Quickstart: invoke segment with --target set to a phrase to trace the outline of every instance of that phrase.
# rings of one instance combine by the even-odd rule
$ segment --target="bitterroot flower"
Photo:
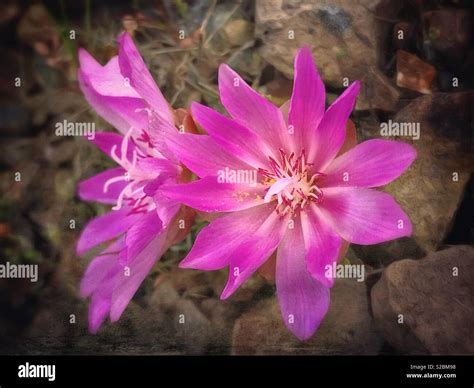
[[[183,181],[183,170],[173,153],[169,150],[161,139],[163,135],[160,122],[169,122],[168,128],[176,133],[174,114],[150,75],[130,36],[124,32],[119,39],[119,54],[111,59],[105,66],[101,66],[84,50],[80,51],[79,83],[85,97],[99,114],[122,133],[102,132],[96,134],[93,142],[117,163],[118,167],[107,170],[80,183],[79,194],[81,199],[114,205],[111,211],[94,219],[85,226],[77,245],[77,254],[81,255],[93,248],[104,243],[110,244],[89,265],[81,283],[81,294],[85,297],[91,296],[89,311],[89,329],[95,333],[108,315],[111,321],[117,321],[142,282],[153,266],[168,247],[185,235],[186,230],[179,230],[176,223],[184,217],[184,211],[178,202],[164,198],[158,190],[163,183]]]
[[[161,189],[171,199],[182,202],[200,211],[225,213],[201,230],[191,251],[181,263],[181,267],[213,271],[229,266],[229,277],[220,298],[227,299],[276,251],[276,288],[283,320],[288,329],[302,340],[309,338],[319,326],[328,309],[333,278],[325,276],[325,267],[336,262],[343,240],[358,244],[374,244],[412,234],[412,227],[408,217],[390,195],[373,189],[391,182],[404,172],[416,157],[416,151],[407,143],[377,139],[365,141],[338,156],[345,139],[347,122],[360,89],[359,82],[355,82],[325,111],[325,88],[315,66],[310,49],[302,48],[296,56],[293,91],[287,115],[252,89],[228,66],[222,64],[219,70],[219,86],[221,102],[230,114],[231,118],[196,103],[191,108],[196,121],[207,131],[208,135],[183,134],[169,137],[168,144],[183,163],[202,179],[182,185],[166,184]],[[226,183],[221,180],[223,170],[236,172]],[[251,176],[256,176],[255,181],[249,182]]]

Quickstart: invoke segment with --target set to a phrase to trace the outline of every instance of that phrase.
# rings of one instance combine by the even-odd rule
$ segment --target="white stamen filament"
[[[123,206],[124,198],[130,198],[139,193],[143,194],[143,185],[140,185],[141,181],[143,178],[137,167],[138,157],[138,153],[136,149],[133,149],[131,161],[127,158],[129,144],[134,127],[132,127],[125,135],[120,146],[120,151],[121,153],[120,158],[117,154],[117,145],[113,145],[111,149],[110,155],[113,160],[123,168],[126,170],[126,174],[108,179],[104,184],[103,188],[103,192],[106,193],[111,185],[117,182],[126,181],[130,181],[120,192],[117,199],[116,205],[111,208],[114,210],[120,210]],[[146,206],[147,209],[154,206],[153,201],[147,200],[145,204],[140,203],[140,207]],[[134,187],[138,184],[138,187]]]

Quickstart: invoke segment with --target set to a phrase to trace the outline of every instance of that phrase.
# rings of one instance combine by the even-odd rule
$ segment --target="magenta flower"
[[[301,340],[309,338],[319,326],[329,307],[329,290],[335,279],[325,277],[325,267],[337,260],[343,239],[358,244],[373,244],[410,235],[412,231],[411,221],[389,194],[371,189],[389,183],[403,173],[416,157],[415,150],[408,144],[393,141],[368,140],[337,157],[346,136],[345,127],[359,91],[359,82],[355,82],[325,111],[325,88],[315,67],[310,49],[302,48],[295,59],[295,79],[288,115],[253,90],[228,66],[222,64],[219,70],[219,85],[221,101],[232,119],[197,103],[192,106],[193,117],[210,135],[184,134],[170,138],[167,143],[183,163],[202,179],[186,184],[167,184],[162,188],[166,196],[201,211],[227,213],[213,221],[201,231],[191,251],[181,263],[180,267],[207,270],[229,267],[229,278],[220,298],[226,299],[260,267],[276,251],[276,286],[282,317],[286,326]]]
[[[165,199],[159,191],[161,184],[182,181],[182,169],[173,153],[169,150],[161,139],[165,130],[176,132],[173,113],[145,66],[130,36],[125,32],[119,39],[119,55],[111,59],[105,66],[101,66],[84,50],[80,51],[79,84],[86,98],[99,114],[120,131],[122,135],[109,132],[97,133],[93,142],[117,163],[118,167],[107,170],[80,183],[79,194],[81,199],[114,205],[111,211],[94,219],[86,225],[77,244],[77,254],[81,255],[93,248],[104,243],[109,243],[108,247],[92,260],[81,282],[81,294],[85,297],[92,296],[89,311],[89,329],[95,333],[108,315],[111,321],[117,321],[149,271],[168,247],[178,238],[176,223],[181,205],[176,201]]]

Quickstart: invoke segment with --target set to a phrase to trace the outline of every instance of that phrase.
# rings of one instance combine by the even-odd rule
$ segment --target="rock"
[[[397,71],[396,80],[397,86],[405,88],[425,94],[431,93],[432,84],[437,74],[435,67],[423,61],[416,56],[403,50],[398,50],[396,57]]]
[[[225,25],[222,30],[228,42],[231,47],[241,46],[247,42],[253,39],[253,25],[248,21],[244,19],[236,19]]]
[[[20,6],[14,1],[6,1],[2,6],[2,13],[0,16],[0,26],[3,27],[13,20],[16,16],[17,17],[20,12]]]
[[[384,51],[385,41],[379,38],[387,35],[389,25],[377,17],[382,12],[385,19],[395,18],[397,9],[396,2],[372,0],[361,0],[349,6],[347,2],[342,0],[335,0],[322,3],[306,0],[297,2],[286,0],[263,0],[256,3],[256,27],[255,34],[263,43],[259,51],[263,58],[288,77],[293,79],[293,62],[297,49],[304,45],[308,45],[312,48],[318,68],[325,83],[332,87],[341,88],[345,86],[345,78],[350,81],[366,78],[369,72],[378,73],[378,65],[382,60],[378,53]],[[372,78],[370,90],[378,90],[380,84],[381,91],[365,97],[371,101],[369,105],[376,109],[393,110],[397,101],[390,99],[386,101],[376,97],[385,93],[386,85],[382,75]]]
[[[378,268],[386,266],[393,261],[408,258],[418,259],[440,248],[452,229],[455,217],[462,202],[472,171],[473,160],[472,151],[472,133],[474,92],[460,92],[456,93],[437,93],[416,98],[391,119],[393,123],[420,123],[420,140],[414,140],[407,136],[382,137],[411,143],[417,149],[417,159],[403,175],[382,189],[391,194],[409,216],[413,225],[413,236],[368,246],[351,245],[358,256],[365,263]],[[357,118],[356,123],[358,142],[381,137],[381,123],[373,117]]]
[[[210,330],[211,336],[209,350],[211,354],[229,354],[231,350],[231,346],[232,334],[234,323],[243,310],[245,311],[249,305],[248,303],[241,307],[236,305],[233,301],[224,301],[214,298],[210,298],[202,301],[200,308],[202,312],[207,316],[211,324]]]
[[[17,28],[18,36],[21,42],[30,46],[40,55],[48,58],[48,63],[52,65],[59,60],[59,49],[61,44],[61,40],[56,28],[54,21],[46,7],[41,4],[32,4],[22,15]]]
[[[363,262],[377,268],[382,268],[394,261],[403,258],[410,258],[417,259],[424,256],[424,251],[418,244],[413,237],[407,237],[385,242],[380,244],[363,246],[359,245],[351,245],[354,251]],[[399,202],[398,197],[394,198]]]
[[[231,2],[225,2],[215,6],[207,21],[205,31],[203,31],[203,46],[206,51],[207,58],[206,59],[207,64],[213,67],[219,64],[223,60],[218,56],[226,55],[232,52],[235,48],[253,40],[253,24],[245,18],[248,18],[239,5]]]
[[[421,260],[401,260],[390,265],[384,272],[382,277],[372,289],[371,296],[373,314],[377,325],[388,342],[399,351],[404,353],[455,354],[474,354],[474,328],[471,321],[474,313],[474,246],[455,246],[432,254]],[[403,323],[399,323],[401,318],[400,313],[403,317]]]
[[[465,50],[469,45],[469,41],[471,34],[471,11],[466,9],[442,8],[423,13],[422,17],[423,27],[424,48],[430,50],[432,49],[439,53],[451,62],[458,62],[462,60],[465,54]]]
[[[456,212],[463,198],[466,185],[469,180],[473,165],[472,144],[472,133],[474,93],[437,93],[431,96],[425,96],[415,99],[394,117],[393,121],[399,123],[420,123],[420,137],[418,141],[405,137],[394,137],[412,144],[417,149],[417,158],[409,169],[398,179],[386,186],[384,190],[392,194],[411,219],[413,226],[413,239],[424,251],[429,252],[437,250],[449,232]]]
[[[30,111],[23,106],[19,104],[13,104],[3,103],[0,107],[0,126],[2,129],[2,135],[18,136],[28,134],[30,131]]]
[[[407,49],[411,46],[414,35],[415,28],[414,24],[406,21],[402,21],[395,24],[393,28],[393,35],[392,41],[394,46],[398,49]]]
[[[366,288],[365,283],[360,283],[352,279],[338,279],[331,293],[331,306],[319,329],[311,339],[305,342],[301,342],[287,330],[282,321],[276,297],[265,299],[258,303],[255,308],[243,314],[235,323],[232,341],[232,354],[241,355],[298,354],[316,354],[323,355],[346,354],[377,354],[383,341],[375,329],[369,311]]]
[[[393,85],[393,81],[387,78],[383,73],[372,67],[367,70],[367,72],[361,80],[362,86],[360,95],[357,100],[355,110],[361,110],[378,109],[384,111],[393,111],[400,97],[400,91]]]
[[[234,320],[240,313],[241,308],[233,300],[221,301],[214,295],[212,283],[222,280],[222,276],[216,277],[213,273],[193,271],[177,271],[164,276],[148,299],[148,305],[152,316],[162,322],[162,333],[167,339],[168,346],[177,352],[189,354],[203,354],[209,352],[229,354],[231,342],[231,334]]]

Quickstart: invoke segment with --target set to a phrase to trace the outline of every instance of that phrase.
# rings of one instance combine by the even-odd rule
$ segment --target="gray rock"
[[[317,2],[306,0],[297,2],[286,0],[261,0],[256,3],[256,37],[262,40],[263,44],[259,50],[262,57],[291,79],[293,75],[293,62],[296,51],[305,44],[312,48],[318,68],[325,83],[336,88],[343,88],[346,76],[349,81],[362,80],[365,85],[361,93],[362,109],[371,108],[393,111],[400,93],[377,68],[383,59],[378,56],[384,49],[385,42],[379,38],[387,35],[389,24],[381,20],[395,18],[398,5],[394,2],[382,0],[360,0],[349,5],[346,1],[336,0]]]
[[[392,121],[402,123],[420,123],[420,140],[400,137],[395,138],[413,144],[417,151],[417,158],[411,167],[399,178],[387,186],[385,190],[393,195],[412,220],[413,226],[413,236],[417,244],[426,252],[431,252],[439,248],[442,242],[451,229],[454,216],[462,200],[466,186],[472,172],[473,161],[472,148],[472,130],[473,116],[471,107],[474,102],[474,93],[439,93],[432,96],[425,96],[415,99],[395,116]]]
[[[353,249],[364,262],[376,267],[384,267],[396,260],[407,258],[418,259],[440,248],[450,232],[458,209],[462,202],[474,163],[472,152],[472,124],[474,120],[471,107],[474,103],[474,93],[460,92],[456,93],[437,93],[416,98],[390,119],[395,123],[418,123],[420,127],[420,137],[417,141],[405,136],[388,136],[383,139],[402,141],[412,144],[417,149],[417,158],[407,171],[399,178],[382,189],[391,194],[409,216],[413,225],[413,235],[409,237],[370,246],[353,245]],[[356,123],[359,141],[381,137],[380,123],[373,119]]]
[[[377,354],[382,345],[383,340],[376,331],[369,313],[366,288],[365,284],[351,279],[338,279],[331,292],[331,303],[330,308],[320,327],[311,339],[305,342],[301,342],[287,330],[282,321],[278,304],[275,297],[263,300],[257,304],[255,308],[243,314],[235,323],[233,334],[233,344],[232,353],[237,355],[260,354],[316,354],[323,355],[346,354]]]
[[[433,354],[474,354],[474,328],[471,321],[474,316],[474,246],[455,246],[432,254],[421,260],[401,260],[390,265],[384,272],[381,278],[371,290],[372,309],[375,321],[388,342],[400,352],[414,354],[426,353]]]

